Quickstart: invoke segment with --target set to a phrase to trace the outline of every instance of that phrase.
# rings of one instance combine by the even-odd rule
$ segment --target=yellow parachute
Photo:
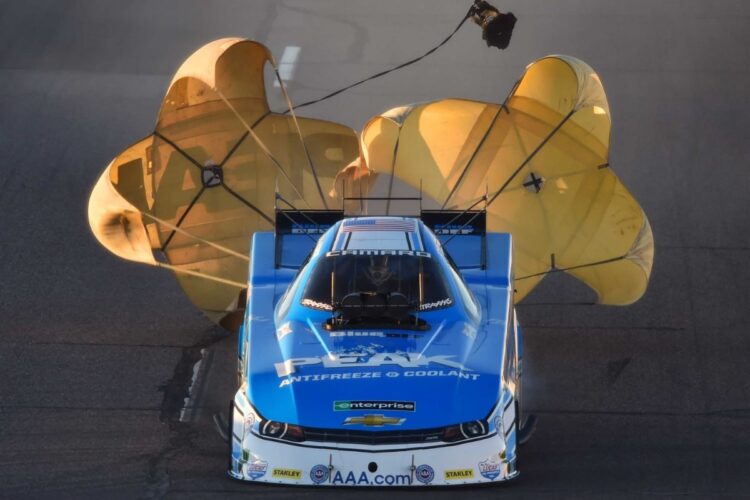
[[[104,246],[122,258],[172,269],[190,300],[216,322],[245,306],[239,302],[240,291],[246,287],[250,243],[253,232],[274,229],[276,194],[297,207],[323,209],[333,202],[321,186],[331,186],[335,175],[358,154],[357,136],[352,129],[332,122],[270,113],[266,98],[263,72],[266,61],[277,67],[265,45],[243,39],[223,39],[209,43],[190,56],[178,70],[163,101],[153,133],[124,151],[110,163],[93,190],[89,203],[89,220],[93,233]],[[159,261],[151,251],[158,250]]]
[[[390,184],[394,178],[414,189],[419,189],[441,209],[461,209],[486,203],[488,231],[512,233],[514,244],[513,264],[518,301],[528,294],[549,271],[564,270],[590,286],[597,293],[600,304],[627,305],[639,299],[646,290],[653,259],[653,236],[645,213],[608,165],[611,120],[607,100],[599,77],[586,63],[568,56],[549,56],[532,63],[502,104],[450,99],[394,109],[368,121],[361,135],[362,166],[369,169],[368,186],[376,185],[372,177],[387,174],[389,185],[385,197],[391,196]]]
[[[89,203],[89,220],[93,233],[104,246],[122,258],[171,269],[190,300],[213,319],[229,327],[236,325],[246,282],[252,233],[274,228],[278,200],[301,209],[340,209],[345,193],[392,196],[420,189],[426,208],[459,210],[487,205],[487,230],[513,233],[517,301],[522,299],[548,272],[561,269],[582,280],[598,293],[600,303],[625,305],[634,302],[645,292],[653,258],[653,237],[645,214],[608,165],[610,120],[608,104],[599,78],[587,64],[566,56],[550,56],[531,64],[502,105],[455,99],[397,108],[367,122],[359,140],[352,129],[329,121],[295,117],[282,81],[280,85],[291,111],[290,115],[270,112],[266,98],[263,74],[266,62],[277,68],[266,46],[244,39],[221,39],[203,46],[185,61],[176,74],[163,101],[153,133],[125,150],[111,162],[93,189]],[[385,201],[367,213],[393,213],[400,207]],[[346,206],[350,213],[362,212],[362,202]]]

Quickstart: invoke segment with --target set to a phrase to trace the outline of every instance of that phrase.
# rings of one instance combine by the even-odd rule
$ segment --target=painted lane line
[[[285,83],[290,81],[293,79],[295,66],[301,49],[299,46],[286,46],[282,54],[278,67],[280,77]],[[278,80],[274,80],[273,87],[280,87]]]

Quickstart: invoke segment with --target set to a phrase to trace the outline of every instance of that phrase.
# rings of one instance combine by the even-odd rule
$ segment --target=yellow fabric
[[[514,267],[518,302],[526,296],[551,268],[564,269],[593,288],[601,304],[626,305],[639,299],[646,290],[653,260],[653,237],[645,213],[608,166],[610,123],[609,107],[598,75],[582,61],[566,56],[550,56],[532,63],[505,102],[505,110],[500,105],[457,99],[448,99],[410,107],[399,107],[369,121],[362,132],[360,146],[369,186],[374,184],[372,176],[393,176],[425,194],[443,208],[464,209],[488,193],[488,231],[511,232],[514,239]],[[538,193],[532,182],[531,174],[543,180]]]
[[[144,241],[163,254],[164,265],[174,269],[178,282],[193,303],[216,321],[245,304],[238,304],[239,290],[231,283],[246,283],[248,261],[220,249],[225,248],[244,256],[249,255],[252,234],[258,230],[273,230],[276,191],[298,208],[323,208],[325,204],[341,203],[331,195],[322,200],[298,134],[290,116],[270,112],[266,99],[263,75],[264,66],[270,59],[269,50],[260,43],[239,39],[222,39],[207,44],[188,58],[175,75],[162,103],[154,133],[125,151],[112,162],[105,175],[92,194],[89,213],[92,230],[103,245],[121,257],[157,265],[150,251],[144,252]],[[357,137],[353,130],[340,124],[315,119],[299,118],[299,125],[321,184],[328,192],[337,173],[358,155]],[[209,175],[201,167],[219,166],[223,177],[222,185],[205,187],[202,175]]]
[[[93,190],[89,200],[88,211],[88,216],[91,229],[98,241],[109,250],[122,258],[151,265],[156,265],[147,233],[141,219],[141,211],[122,197],[113,186],[110,180],[111,163],[100,177]]]
[[[609,107],[599,78],[585,63],[569,57],[551,56],[531,64],[503,106],[454,98],[392,110],[367,122],[359,140],[349,127],[321,120],[299,117],[299,125],[312,162],[312,168],[291,116],[269,112],[263,75],[266,62],[274,63],[266,46],[237,38],[210,42],[188,58],[175,75],[160,108],[154,132],[115,157],[98,181],[89,200],[89,221],[93,232],[104,247],[125,259],[171,269],[190,300],[214,320],[236,319],[240,285],[246,283],[252,233],[273,228],[276,191],[297,208],[340,207],[344,196],[413,196],[422,191],[422,208],[465,208],[489,193],[488,230],[511,232],[514,238],[514,267],[518,301],[528,294],[551,267],[551,262],[594,288],[603,304],[629,304],[644,294],[653,261],[653,236],[644,212],[607,165],[610,127]],[[349,201],[345,208],[351,213],[419,213],[415,203]],[[542,179],[539,191],[527,180]]]

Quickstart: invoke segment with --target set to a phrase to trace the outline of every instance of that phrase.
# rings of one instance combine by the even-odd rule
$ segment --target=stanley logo
[[[403,418],[387,417],[382,414],[374,414],[372,415],[366,415],[355,417],[349,417],[344,420],[344,425],[362,425],[372,427],[382,427],[385,425],[400,425],[407,419]]]
[[[445,480],[458,480],[473,479],[474,475],[473,469],[460,469],[456,470],[445,470],[444,474]]]
[[[277,478],[289,479],[294,480],[300,480],[302,475],[302,471],[296,469],[276,468],[272,469],[272,477]]]

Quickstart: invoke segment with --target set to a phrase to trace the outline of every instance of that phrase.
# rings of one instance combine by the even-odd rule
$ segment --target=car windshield
[[[389,303],[395,302],[390,298],[397,297],[399,302],[413,310],[427,311],[449,306],[453,303],[445,277],[438,262],[428,253],[415,251],[347,250],[328,252],[325,256],[321,257],[312,271],[302,298],[302,305],[313,308],[332,311],[339,308],[344,299],[356,295],[366,297],[380,296]]]

